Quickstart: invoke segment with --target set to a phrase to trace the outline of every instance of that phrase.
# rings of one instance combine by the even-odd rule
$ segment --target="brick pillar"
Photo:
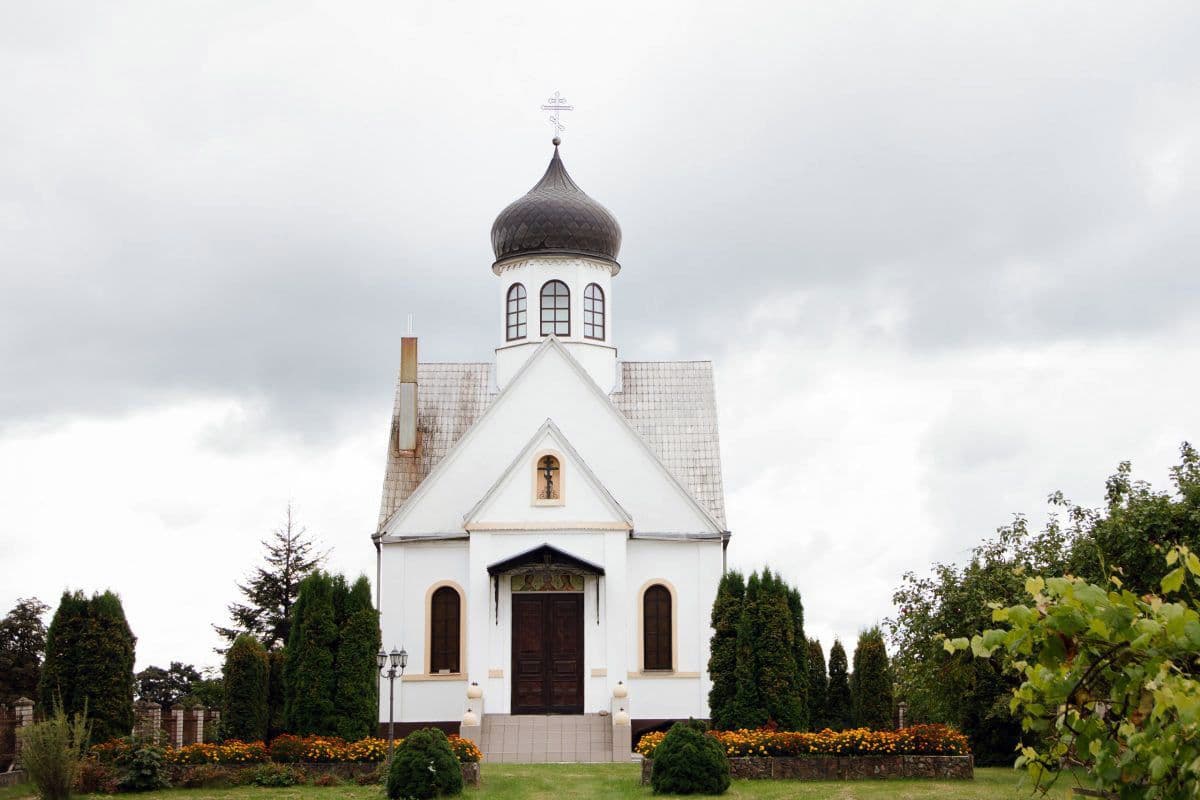
[[[205,709],[201,707],[197,707],[193,709],[195,716],[195,736],[197,744],[205,741],[204,731]]]
[[[134,735],[143,738],[153,738],[157,736],[162,727],[162,708],[159,704],[146,700],[135,703],[135,718]]]
[[[219,736],[220,721],[220,710],[216,708],[210,708],[206,710],[206,717],[211,723],[213,729],[217,736]]]
[[[14,702],[13,707],[15,714],[15,725],[16,729],[15,736],[15,762],[19,763],[22,744],[22,738],[19,734],[20,729],[32,724],[34,705],[33,701],[24,697],[20,697]]]
[[[183,746],[184,718],[185,709],[177,705],[170,708],[171,722],[171,727],[169,731],[169,736],[171,744],[177,748]]]

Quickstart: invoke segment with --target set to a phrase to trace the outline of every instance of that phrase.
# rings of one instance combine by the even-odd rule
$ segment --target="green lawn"
[[[907,780],[838,782],[762,781],[735,780],[726,798],[786,798],[793,800],[868,800],[874,798],[894,800],[1022,800],[1031,796],[1029,786],[1021,784],[1021,774],[1007,768],[976,769],[976,780],[947,782]],[[551,765],[488,764],[483,765],[483,787],[466,791],[464,797],[503,800],[563,800],[567,798],[647,798],[651,796],[650,788],[639,786],[639,766],[607,764]],[[378,800],[383,795],[379,787],[347,786],[325,788],[299,787],[288,789],[257,788],[173,790],[130,796],[145,800],[330,800],[344,798]],[[32,796],[27,787],[0,790],[0,800],[23,800]],[[1049,796],[1061,800],[1070,797],[1069,782],[1064,778]]]

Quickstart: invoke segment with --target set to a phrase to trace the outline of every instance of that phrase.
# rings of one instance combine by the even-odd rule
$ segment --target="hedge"
[[[818,732],[788,732],[763,729],[707,732],[722,744],[728,757],[757,757],[813,755],[820,756],[880,755],[965,755],[971,752],[966,736],[946,725],[915,725],[896,731],[874,731],[866,729],[855,729],[837,732],[828,729]],[[646,758],[653,758],[655,750],[667,734],[660,732],[643,734],[636,751]]]

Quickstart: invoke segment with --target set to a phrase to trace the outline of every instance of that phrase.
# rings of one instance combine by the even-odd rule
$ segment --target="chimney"
[[[401,339],[401,359],[399,393],[399,410],[397,424],[397,449],[403,453],[412,454],[417,450],[417,368],[418,360],[417,337],[407,336]]]

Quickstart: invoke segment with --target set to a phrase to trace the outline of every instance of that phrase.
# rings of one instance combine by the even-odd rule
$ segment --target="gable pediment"
[[[542,529],[565,530],[632,530],[633,518],[608,490],[551,419],[543,423],[495,482],[465,516],[463,522],[465,530],[531,530]],[[555,459],[558,498],[548,501],[540,496],[539,488],[542,478],[539,463],[547,455]]]

